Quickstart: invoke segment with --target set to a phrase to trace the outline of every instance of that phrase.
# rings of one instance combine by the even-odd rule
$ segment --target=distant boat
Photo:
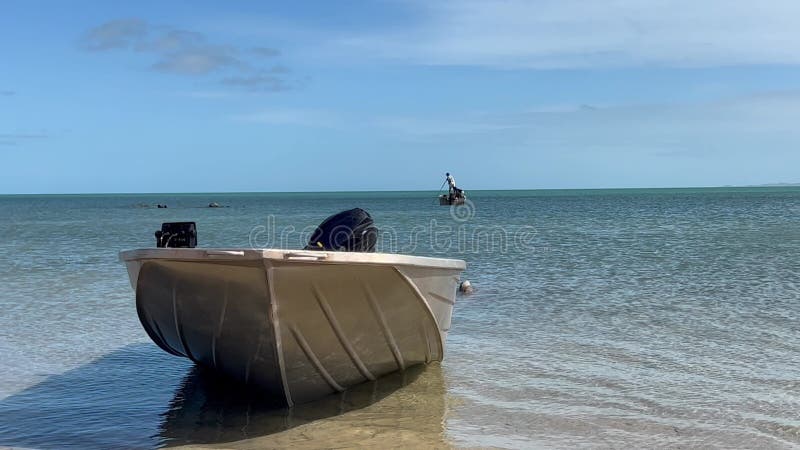
[[[462,191],[460,196],[449,194],[443,194],[439,196],[439,202],[440,206],[456,205],[460,205],[465,203],[466,199],[466,194]]]
[[[441,206],[458,205],[464,204],[466,200],[466,194],[464,190],[457,187],[454,179],[449,172],[446,175],[446,179],[442,186],[448,183],[448,193],[439,195],[439,203]]]

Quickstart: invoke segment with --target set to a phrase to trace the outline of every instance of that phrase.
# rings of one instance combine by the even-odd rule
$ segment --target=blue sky
[[[277,191],[438,189],[447,170],[467,189],[582,188],[747,185],[800,180],[800,2],[777,0],[756,5],[742,0],[558,1],[320,1],[322,2],[72,2],[4,1],[0,6],[0,193]]]

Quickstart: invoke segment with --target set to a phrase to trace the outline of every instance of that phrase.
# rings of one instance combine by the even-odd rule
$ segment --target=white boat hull
[[[285,399],[288,405],[309,401],[414,365],[442,360],[460,273],[466,267],[463,261],[382,254],[306,252],[270,250],[148,249],[122,252],[134,288],[140,321],[154,342],[167,352],[188,358],[263,390],[269,395]]]

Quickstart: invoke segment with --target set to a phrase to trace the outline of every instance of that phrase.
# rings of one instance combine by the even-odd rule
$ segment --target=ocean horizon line
[[[253,195],[257,194],[296,195],[322,194],[326,195],[337,194],[395,194],[404,193],[435,194],[443,192],[429,189],[418,190],[414,189],[408,190],[380,190],[352,190],[308,191],[203,191],[161,192],[156,191],[144,192],[78,192],[56,193],[0,193],[0,197],[71,196],[139,196],[162,195]],[[771,189],[800,188],[800,183],[778,183],[774,184],[746,185],[700,186],[652,187],[613,187],[591,188],[519,188],[497,189],[471,189],[466,192],[473,193],[516,192],[549,192],[592,191],[659,191],[692,190],[737,189]]]

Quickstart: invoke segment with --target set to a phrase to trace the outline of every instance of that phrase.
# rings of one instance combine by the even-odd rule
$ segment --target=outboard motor
[[[174,222],[170,223],[162,223],[161,230],[155,231],[156,243],[158,248],[195,248],[197,244],[197,234],[195,222]]]
[[[374,222],[369,213],[359,208],[355,208],[330,216],[320,224],[312,235],[305,250],[349,251],[354,252],[374,252],[377,239],[377,229],[373,226]]]

